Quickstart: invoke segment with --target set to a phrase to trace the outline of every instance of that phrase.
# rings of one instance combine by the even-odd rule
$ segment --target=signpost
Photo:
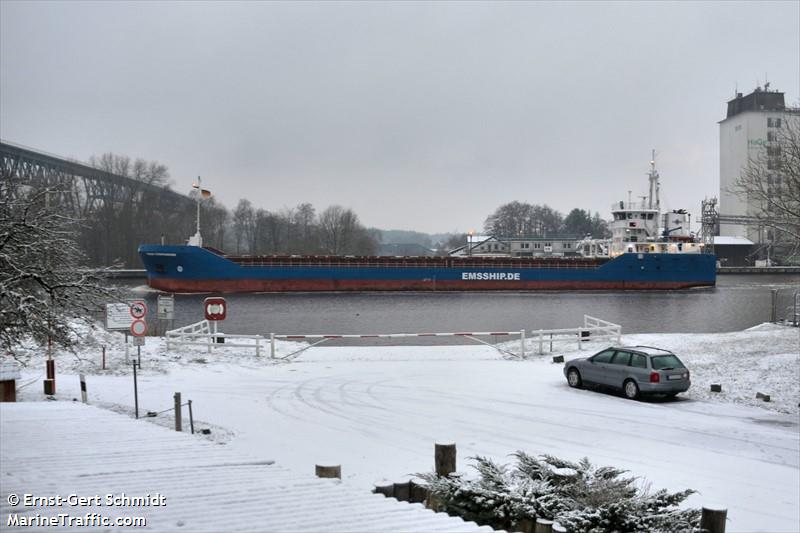
[[[130,331],[134,337],[134,344],[137,348],[137,361],[140,368],[141,366],[141,346],[144,345],[144,337],[147,331],[147,326],[145,320],[147,312],[146,302],[139,300],[131,302],[130,307],[130,314],[134,319],[130,326]]]
[[[213,334],[215,335],[214,340],[219,343],[224,341],[224,337],[216,337],[218,330],[217,321],[225,320],[227,312],[227,305],[225,299],[221,297],[209,297],[204,300],[204,308],[205,318],[214,324]]]

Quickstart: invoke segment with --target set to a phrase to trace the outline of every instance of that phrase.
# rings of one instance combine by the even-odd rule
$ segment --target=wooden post
[[[394,483],[393,489],[394,497],[399,501],[403,501],[408,502],[410,499],[410,481],[399,483]]]
[[[375,484],[374,487],[373,492],[377,494],[381,494],[387,497],[394,497],[394,484],[388,481],[384,480]]]
[[[770,321],[774,323],[777,322],[777,303],[778,289],[771,289],[771,293],[772,299],[771,304],[771,319]]]
[[[700,525],[700,528],[708,531],[708,533],[725,533],[726,525],[727,509],[723,508],[703,507]]]
[[[179,432],[183,431],[182,430],[182,420],[181,397],[181,393],[177,391],[174,395],[174,400],[175,422],[175,430]]]
[[[413,503],[423,503],[427,498],[429,490],[427,486],[424,481],[417,478],[410,479],[410,494],[409,501]]]
[[[188,405],[189,417],[190,424],[191,434],[195,433],[194,429],[193,420],[192,404],[192,400],[187,401]]]
[[[541,518],[537,518],[535,524],[534,533],[553,533],[553,521]]]
[[[446,476],[455,472],[456,470],[456,443],[435,443],[435,471],[438,476]]]
[[[324,478],[332,478],[341,479],[341,465],[320,465],[318,463],[315,467],[315,473],[317,477]]]
[[[522,533],[533,533],[535,525],[532,519],[524,518],[519,521],[514,529],[514,531]]]
[[[105,370],[106,368],[106,348],[104,345],[102,348],[102,369]]]

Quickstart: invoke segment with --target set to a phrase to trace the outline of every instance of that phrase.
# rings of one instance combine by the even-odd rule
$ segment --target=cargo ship
[[[620,202],[612,206],[611,240],[585,239],[574,244],[580,255],[514,257],[507,255],[472,255],[472,245],[468,242],[466,255],[441,257],[379,256],[236,256],[203,246],[199,228],[186,245],[141,245],[138,253],[147,271],[149,286],[157,290],[182,293],[203,292],[228,293],[243,292],[344,291],[470,291],[597,290],[669,290],[714,286],[716,279],[716,258],[689,232],[686,211],[674,211],[661,216],[658,198],[658,175],[651,160],[650,195],[642,198],[642,203]]]

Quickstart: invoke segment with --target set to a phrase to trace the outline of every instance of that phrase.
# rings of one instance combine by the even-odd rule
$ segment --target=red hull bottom
[[[713,283],[688,281],[682,282],[570,281],[418,281],[320,280],[259,280],[253,279],[231,280],[195,280],[149,279],[148,284],[153,288],[167,292],[189,293],[196,292],[238,293],[249,292],[326,292],[349,291],[499,291],[574,290],[672,290],[703,286],[713,286]]]

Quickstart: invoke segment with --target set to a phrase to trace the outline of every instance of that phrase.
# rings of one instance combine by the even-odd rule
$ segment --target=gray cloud
[[[607,214],[612,202],[645,191],[650,148],[657,148],[665,200],[670,208],[686,207],[696,212],[703,197],[718,194],[718,127],[737,82],[740,90],[749,91],[768,74],[773,88],[785,91],[789,101],[797,104],[800,86],[800,8],[797,2],[719,3],[254,3],[149,3],[10,2],[0,2],[0,134],[5,139],[80,159],[108,151],[159,160],[169,166],[177,190],[187,190],[197,174],[229,208],[244,196],[260,207],[274,210],[308,200],[320,208],[335,203],[353,207],[366,225],[433,231],[477,229],[496,206],[511,200],[545,203],[564,211],[576,206]]]

